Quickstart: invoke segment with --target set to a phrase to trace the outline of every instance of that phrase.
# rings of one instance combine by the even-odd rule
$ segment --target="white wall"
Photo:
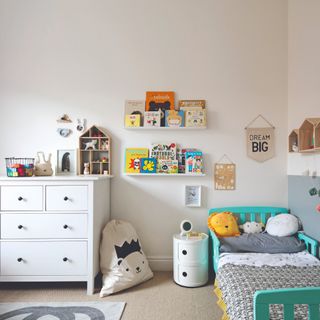
[[[172,255],[172,234],[178,231],[180,221],[185,218],[191,218],[196,229],[205,231],[208,207],[236,205],[287,205],[286,155],[287,121],[287,1],[270,0],[266,1],[247,0],[159,1],[142,0],[132,1],[84,1],[0,0],[0,97],[1,169],[4,174],[4,156],[33,156],[38,149],[53,152],[57,149],[77,147],[77,134],[65,139],[56,134],[56,117],[67,112],[72,118],[85,117],[89,122],[108,129],[113,139],[112,217],[130,220],[136,228],[148,256],[152,257],[153,265],[162,268]],[[146,90],[174,90],[178,98],[199,98],[207,100],[209,129],[204,131],[140,132],[125,131],[123,127],[123,108],[125,99],[143,99]],[[122,175],[124,147],[145,146],[157,141],[175,141],[184,146],[197,147],[205,152],[206,178],[167,177],[126,177]],[[247,158],[244,127],[260,112],[276,126],[276,157],[264,163],[259,163]],[[237,191],[214,191],[212,165],[225,153],[237,164]],[[204,185],[204,203],[201,209],[185,208],[183,204],[184,187],[187,183]]]
[[[320,24],[320,2],[316,0],[310,0],[306,2],[298,0],[290,0],[288,8],[289,35],[288,50],[288,132],[300,126],[306,117],[320,117],[320,44],[319,40]],[[320,174],[320,158],[319,154],[289,154],[288,159],[288,175],[301,175],[304,170],[317,171],[318,177]]]

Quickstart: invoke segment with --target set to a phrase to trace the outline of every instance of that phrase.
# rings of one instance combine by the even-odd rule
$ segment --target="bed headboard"
[[[289,213],[289,210],[287,208],[277,207],[265,207],[261,206],[253,207],[249,206],[246,206],[242,207],[227,207],[213,208],[209,210],[209,215],[214,212],[231,212],[237,216],[238,216],[238,223],[241,224],[245,223],[247,221],[257,221],[266,224],[267,219],[271,216],[273,217],[274,216],[281,213]]]

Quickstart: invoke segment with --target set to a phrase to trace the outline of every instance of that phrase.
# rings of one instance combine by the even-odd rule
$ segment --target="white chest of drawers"
[[[93,294],[95,277],[99,271],[99,248],[102,228],[110,220],[110,176],[57,176],[51,177],[15,178],[0,177],[0,281],[87,281],[87,294]]]

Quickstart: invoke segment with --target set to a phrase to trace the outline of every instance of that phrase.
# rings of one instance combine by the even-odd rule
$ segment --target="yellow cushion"
[[[220,213],[212,213],[208,218],[208,226],[210,230],[214,231],[217,236],[220,237],[227,237],[238,236],[241,234],[240,233],[237,222],[237,218],[230,212],[222,212]]]

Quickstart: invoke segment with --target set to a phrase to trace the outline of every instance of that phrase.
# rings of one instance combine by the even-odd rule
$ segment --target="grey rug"
[[[41,320],[120,320],[125,307],[125,302],[102,302],[81,302],[41,303],[0,303],[0,320],[37,320],[41,318]]]

